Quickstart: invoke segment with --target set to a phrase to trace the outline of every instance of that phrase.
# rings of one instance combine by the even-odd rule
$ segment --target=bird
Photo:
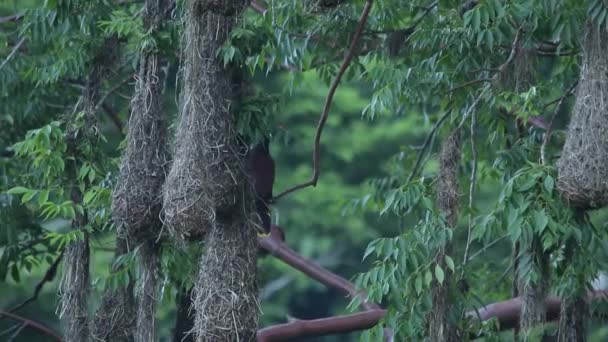
[[[270,154],[268,137],[250,149],[247,158],[253,182],[255,194],[255,201],[256,211],[260,217],[262,222],[262,227],[266,235],[270,233],[271,223],[270,205],[273,198],[273,187],[275,176],[275,164]]]

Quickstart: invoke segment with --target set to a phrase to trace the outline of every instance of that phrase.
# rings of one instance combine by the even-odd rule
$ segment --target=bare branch
[[[420,152],[417,157],[414,167],[412,169],[410,174],[408,178],[408,183],[410,183],[416,175],[421,164],[424,156],[427,150],[437,131],[441,126],[445,120],[451,113],[452,109],[450,104],[449,109],[443,114],[435,124],[427,136],[422,147]]]
[[[325,102],[323,110],[317,127],[313,149],[313,174],[310,180],[301,184],[292,187],[275,196],[274,200],[278,200],[279,198],[297,190],[311,186],[316,186],[320,173],[320,142],[322,131],[328,117],[333,98],[339,84],[355,53],[359,41],[373,3],[373,0],[367,0],[357,27],[353,36],[350,47],[334,80],[331,86]]]
[[[554,121],[562,105],[564,100],[571,94],[572,94],[577,85],[578,82],[575,82],[568,90],[568,91],[559,98],[556,106],[552,114],[547,128],[545,134],[541,147],[540,151],[541,157],[541,164],[546,166],[546,158],[545,154],[546,148],[550,140],[551,135]]]
[[[51,282],[54,278],[56,274],[59,264],[63,257],[63,251],[61,251],[59,255],[47,270],[45,274],[41,280],[36,284],[33,295],[29,298],[20,304],[12,308],[9,312],[14,312],[22,308],[28,304],[38,299],[38,297],[42,289],[47,282]]]
[[[55,341],[61,342],[62,338],[55,332],[42,324],[32,320],[28,319],[16,314],[4,311],[0,311],[0,317],[4,316],[13,320],[17,321],[22,322],[27,326],[31,327],[49,337]]]
[[[295,320],[285,324],[276,325],[259,330],[257,335],[258,341],[263,342],[280,341],[302,336],[316,336],[360,330],[370,328],[377,324],[386,313],[378,304],[367,301],[365,293],[356,290],[353,284],[347,280],[302,257],[288,247],[281,239],[281,228],[273,225],[269,235],[258,237],[258,242],[260,247],[284,262],[328,287],[335,289],[351,299],[357,296],[361,297],[361,306],[365,311],[361,313],[306,321],[302,320]],[[392,332],[385,328],[384,336],[387,341],[392,341]]]
[[[255,0],[253,0],[250,2],[250,6],[256,11],[264,15],[267,10],[264,6]]]
[[[500,322],[500,330],[505,330],[512,329],[518,326],[523,303],[522,297],[517,297],[505,301],[489,304],[475,311],[471,311],[467,313],[467,317],[477,318],[482,321],[486,321],[495,318]],[[547,321],[553,321],[559,318],[559,314],[561,305],[561,300],[557,297],[551,296],[546,298],[545,303]],[[588,292],[587,297],[588,300],[594,300],[602,298],[608,298],[608,290],[600,290],[598,291],[592,291]]]
[[[0,17],[0,24],[6,23],[9,22],[14,22],[18,21],[24,17],[24,13],[18,13],[8,16]]]
[[[124,85],[128,82],[133,79],[133,75],[129,75],[129,76],[125,78],[118,83],[104,94],[96,104],[94,108],[96,112],[99,108],[99,107],[103,105],[106,99],[111,95],[116,92]]]
[[[101,106],[102,108],[116,127],[119,132],[119,133],[123,134],[123,126],[121,121],[116,110],[106,103],[102,103]]]
[[[13,48],[12,50],[2,63],[1,65],[0,63],[0,70],[9,62],[16,53],[20,47],[24,44],[25,40],[25,36],[18,41],[18,42]]]
[[[455,87],[448,90],[447,93],[450,94],[457,90],[461,89],[465,87],[479,83],[487,82],[489,83],[493,81],[492,79],[487,78],[483,78],[481,79],[477,79],[469,81]]]

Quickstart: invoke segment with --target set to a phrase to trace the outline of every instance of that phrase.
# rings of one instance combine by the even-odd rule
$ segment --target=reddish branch
[[[366,300],[365,294],[357,291],[351,282],[329,271],[302,257],[288,247],[282,240],[280,227],[272,225],[270,234],[264,237],[258,237],[260,247],[284,262],[330,288],[336,289],[347,297],[352,298],[356,296],[361,296],[361,306],[365,311],[360,313],[313,320],[294,320],[290,322],[269,327],[259,330],[257,336],[259,342],[281,341],[304,336],[317,336],[368,329],[374,326],[383,318],[386,313],[379,305]],[[386,340],[391,340],[392,334],[385,330]]]
[[[523,304],[523,300],[519,297],[487,305],[476,311],[467,312],[467,316],[477,318],[482,321],[486,321],[491,319],[496,318],[500,324],[500,330],[506,330],[516,328],[519,324],[520,315]],[[547,321],[553,321],[559,318],[561,303],[561,301],[558,297],[552,296],[545,299],[546,315]],[[588,300],[593,300],[601,298],[608,299],[608,290],[601,290],[599,291],[592,291],[588,293]]]
[[[288,323],[272,326],[258,331],[257,336],[257,342],[283,341],[301,337],[319,336],[339,333],[343,333],[367,329],[374,327],[385,315],[387,311],[380,309],[372,309],[364,312],[353,314],[313,320],[295,320]]]
[[[275,197],[275,200],[294,191],[311,186],[316,186],[320,173],[320,142],[322,131],[327,120],[335,92],[345,72],[353,58],[365,24],[372,6],[374,0],[367,0],[351,42],[351,45],[329,90],[316,131],[313,147],[313,174],[310,180],[287,189]]]
[[[0,311],[0,317],[5,316],[13,320],[21,322],[26,326],[32,327],[33,329],[37,330],[47,336],[53,339],[52,340],[61,342],[62,338],[59,335],[49,328],[45,326],[40,323],[34,321],[23,317],[19,315],[4,311]]]

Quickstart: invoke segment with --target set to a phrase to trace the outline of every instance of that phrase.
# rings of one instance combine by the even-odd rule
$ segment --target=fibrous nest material
[[[536,283],[526,282],[520,279],[519,291],[523,300],[522,310],[520,320],[520,327],[524,335],[528,334],[533,329],[546,320],[546,311],[545,300],[547,293],[548,286],[547,279],[550,276],[544,266],[547,262],[542,256],[542,252],[540,252],[541,257],[539,262],[542,263],[540,271],[540,278]],[[534,252],[527,250],[524,252],[534,256]],[[523,275],[521,271],[518,273],[521,278]]]
[[[458,179],[458,169],[461,157],[460,131],[457,128],[448,135],[443,143],[439,158],[439,173],[437,183],[437,206],[441,212],[446,218],[448,226],[453,229],[456,226],[458,217],[458,192],[459,188]],[[459,332],[456,326],[450,322],[449,318],[450,308],[450,287],[452,275],[445,264],[445,256],[451,253],[451,245],[448,241],[447,245],[442,247],[434,260],[446,270],[444,282],[440,283],[436,281],[432,284],[432,292],[433,310],[428,315],[430,341],[444,341],[449,342],[461,340],[459,336]]]
[[[256,266],[257,233],[253,227],[242,227],[242,219],[238,219],[224,224],[217,222],[205,240],[206,253],[201,257],[200,270],[194,291],[195,325],[194,330],[197,341],[214,342],[237,341],[247,342],[256,340],[256,335],[259,307],[257,301]]]
[[[89,337],[88,296],[90,288],[89,283],[89,242],[87,238],[73,242],[66,247],[64,259],[63,275],[59,288],[60,300],[59,317],[63,318],[63,322],[66,342],[76,342],[87,341]]]
[[[586,339],[585,328],[589,313],[589,306],[584,297],[579,297],[567,298],[562,304],[560,310],[560,317],[558,327],[558,342],[585,341]]]
[[[190,1],[186,10],[183,43],[183,65],[180,73],[183,85],[180,96],[180,119],[176,134],[176,145],[173,162],[164,189],[164,200],[163,207],[165,224],[172,235],[183,240],[199,240],[203,238],[215,220],[224,215],[230,215],[239,199],[241,192],[237,191],[246,180],[243,176],[245,167],[242,160],[245,152],[237,140],[235,120],[232,111],[235,91],[232,80],[232,73],[225,69],[222,61],[216,57],[216,52],[226,40],[231,29],[235,26],[238,14],[245,8],[245,1]]]
[[[557,164],[558,170],[558,188],[563,196],[572,207],[583,209],[599,208],[608,204],[608,58],[608,31],[588,22],[583,40],[583,56],[576,98],[565,144],[560,158]]]
[[[155,341],[155,313],[159,295],[159,262],[160,252],[157,245],[153,241],[141,245],[139,249],[139,275],[136,289],[137,307],[137,318],[135,334],[135,342],[140,342]]]
[[[133,294],[132,280],[127,286],[106,290],[103,295],[99,307],[96,312],[94,317],[92,331],[93,341],[114,342],[134,342],[135,320],[135,302]],[[117,239],[117,245],[115,253],[115,259],[126,253],[127,253],[126,241],[122,239]]]
[[[458,169],[461,157],[460,135],[459,130],[454,130],[446,139],[443,144],[439,159],[439,173],[437,183],[437,206],[446,217],[448,224],[452,229],[456,225],[457,219],[458,197]]]
[[[132,110],[128,125],[127,146],[122,157],[119,177],[113,194],[112,209],[113,218],[117,225],[121,236],[130,238],[132,242],[141,242],[156,238],[160,231],[161,223],[159,216],[162,204],[161,191],[165,176],[168,163],[167,138],[167,129],[161,105],[162,90],[161,77],[159,73],[159,56],[154,53],[141,55],[140,64],[140,70],[136,78],[136,87],[131,106]]]

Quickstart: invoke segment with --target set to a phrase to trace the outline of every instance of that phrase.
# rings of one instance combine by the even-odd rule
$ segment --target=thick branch
[[[476,311],[471,311],[467,313],[467,316],[480,319],[482,321],[486,321],[495,318],[499,321],[501,330],[506,330],[515,328],[519,325],[519,321],[523,303],[521,296],[508,300],[487,305]],[[545,299],[546,315],[547,321],[553,321],[558,319],[561,305],[561,301],[559,297],[551,296]],[[608,290],[602,290],[598,291],[592,291],[588,293],[587,300],[594,300],[602,298],[608,298]]]
[[[281,238],[281,229],[277,226],[273,226],[270,235],[263,237],[258,237],[259,246],[286,263],[330,288],[336,289],[348,297],[362,296],[361,305],[365,311],[361,313],[313,320],[295,320],[288,323],[272,326],[259,330],[257,334],[258,341],[263,342],[280,341],[305,336],[318,336],[337,333],[343,333],[360,330],[368,329],[374,326],[383,318],[386,313],[379,305],[367,301],[365,294],[357,291],[351,282],[303,258],[284,244]],[[384,334],[387,341],[392,341],[392,332],[385,328]]]
[[[313,148],[313,174],[310,180],[301,184],[292,187],[284,191],[275,197],[276,200],[283,196],[300,189],[310,186],[316,186],[320,173],[320,142],[322,131],[328,117],[334,95],[341,80],[345,72],[353,58],[356,49],[373,3],[373,0],[367,0],[351,42],[351,45],[333,82],[328,93],[320,119],[317,126]]]
[[[273,326],[259,330],[257,334],[257,338],[258,342],[284,341],[299,337],[320,336],[338,333],[344,333],[372,328],[385,316],[386,311],[381,309],[374,309],[368,311],[347,315],[311,320],[295,320],[288,323]]]

